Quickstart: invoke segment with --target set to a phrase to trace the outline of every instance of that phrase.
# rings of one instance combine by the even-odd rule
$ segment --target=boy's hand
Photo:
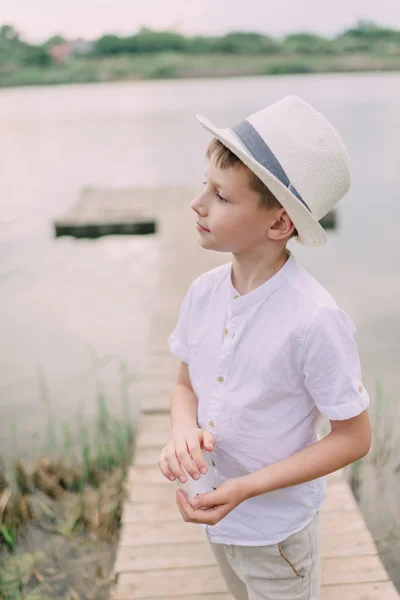
[[[177,478],[183,483],[186,482],[187,478],[182,469],[182,465],[187,472],[195,480],[199,479],[201,475],[207,472],[207,467],[203,458],[201,449],[212,451],[216,442],[214,435],[209,431],[198,428],[185,428],[173,434],[172,439],[162,450],[158,464],[164,476],[173,481]],[[193,458],[196,464],[193,463]]]
[[[244,487],[241,482],[241,477],[229,479],[223,482],[214,492],[198,495],[196,499],[190,504],[183,490],[177,489],[177,505],[185,522],[200,523],[210,525],[215,525],[247,498]],[[197,508],[192,508],[197,504]]]

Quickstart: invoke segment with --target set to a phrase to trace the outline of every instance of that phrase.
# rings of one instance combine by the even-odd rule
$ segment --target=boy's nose
[[[193,199],[190,205],[191,207],[196,213],[201,214],[204,216],[207,214],[206,208],[202,198],[203,194],[199,194],[194,200]]]

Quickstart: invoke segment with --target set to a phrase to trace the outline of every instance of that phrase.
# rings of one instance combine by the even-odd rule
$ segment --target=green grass
[[[366,53],[322,55],[277,54],[265,55],[229,54],[216,54],[194,55],[175,52],[160,52],[155,54],[123,55],[108,57],[78,57],[65,64],[58,64],[47,67],[22,67],[14,66],[0,72],[0,87],[63,84],[134,80],[231,76],[272,75],[310,73],[400,70],[400,55],[374,54]]]
[[[68,600],[80,597],[107,599],[110,585],[109,574],[118,536],[124,493],[123,484],[133,449],[134,433],[127,390],[125,365],[121,365],[121,406],[116,415],[110,409],[100,384],[97,391],[97,409],[95,421],[90,423],[80,414],[74,423],[59,423],[52,409],[43,372],[40,371],[43,406],[49,412],[45,435],[41,447],[45,451],[29,469],[16,460],[9,486],[0,495],[0,600],[29,600],[57,598]],[[44,547],[29,543],[32,518],[35,528],[44,528],[47,533]],[[88,596],[85,592],[89,587],[91,591]]]

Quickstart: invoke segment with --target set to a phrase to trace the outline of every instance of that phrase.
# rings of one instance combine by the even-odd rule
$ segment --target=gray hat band
[[[310,209],[304,200],[291,183],[285,171],[274,154],[254,127],[245,119],[229,129],[239,138],[253,157],[270,172],[286,187],[298,198],[311,213]]]

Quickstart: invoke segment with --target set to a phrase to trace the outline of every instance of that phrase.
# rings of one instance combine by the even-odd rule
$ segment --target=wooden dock
[[[160,222],[160,232],[156,239],[159,246],[159,276],[154,298],[155,310],[149,342],[150,348],[142,371],[133,385],[133,393],[140,400],[135,452],[132,467],[126,482],[127,490],[120,541],[114,569],[115,583],[112,596],[114,600],[226,600],[230,598],[201,526],[184,522],[175,503],[176,484],[163,477],[159,470],[157,463],[161,448],[170,438],[168,407],[170,394],[178,369],[178,360],[169,353],[166,340],[175,323],[182,299],[192,280],[199,274],[229,260],[224,253],[206,252],[199,247],[194,227],[194,214],[190,207],[190,200],[195,192],[192,188],[172,188],[149,196],[146,201],[148,209]],[[322,547],[323,569],[321,600],[395,600],[399,597],[378,555],[374,542],[342,473],[338,472],[329,477],[328,494],[322,509]]]
[[[156,233],[157,223],[146,210],[146,196],[153,191],[146,189],[101,189],[88,187],[83,189],[79,198],[70,208],[63,217],[56,219],[53,224],[55,237],[59,237],[67,235],[78,238],[97,238],[102,236],[119,234],[126,235],[142,235]]]

